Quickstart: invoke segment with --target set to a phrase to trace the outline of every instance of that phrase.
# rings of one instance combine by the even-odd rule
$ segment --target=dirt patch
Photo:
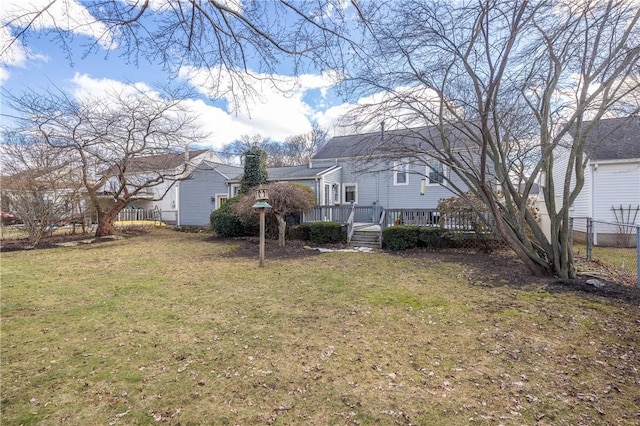
[[[53,235],[45,237],[35,246],[26,239],[22,238],[10,239],[3,239],[0,243],[0,252],[20,251],[38,249],[49,249],[82,244],[89,244],[110,241],[120,238],[127,238],[148,233],[150,229],[139,227],[133,227],[122,230],[113,236],[103,237],[94,237],[93,234],[67,234]]]
[[[277,240],[265,240],[265,259],[293,259],[320,255],[321,251],[314,249],[319,247],[307,241],[297,240],[290,240],[286,241],[285,247],[280,247]],[[222,242],[239,246],[236,249],[228,253],[226,257],[235,257],[258,258],[259,254],[259,238],[255,237],[245,237],[225,239],[210,237],[209,240],[217,242]],[[321,247],[327,249],[343,250],[350,248],[345,244],[323,244]]]

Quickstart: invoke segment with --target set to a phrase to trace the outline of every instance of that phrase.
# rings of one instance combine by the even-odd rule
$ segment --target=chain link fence
[[[586,261],[595,261],[609,268],[640,287],[640,272],[638,266],[640,262],[640,226],[636,224],[601,221],[588,218],[571,218],[571,224],[572,230],[571,234],[574,247],[574,251],[580,251],[580,245],[584,245]]]

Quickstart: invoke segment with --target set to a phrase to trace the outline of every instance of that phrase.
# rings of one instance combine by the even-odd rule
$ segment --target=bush
[[[420,227],[413,225],[403,225],[399,226],[395,226],[386,228],[383,231],[383,243],[384,247],[393,250],[404,250],[417,247],[419,238]]]
[[[210,218],[210,223],[211,229],[218,237],[236,237],[248,235],[251,227],[246,224],[244,220],[233,212],[233,205],[239,201],[239,195],[230,199],[219,208],[211,213]]]
[[[332,222],[315,222],[311,223],[305,223],[300,226],[300,231],[304,237],[308,236],[308,240],[316,244],[338,243],[342,243],[346,241],[346,233],[340,223]]]
[[[418,247],[424,247],[430,249],[435,249],[440,247],[441,245],[442,232],[440,228],[436,227],[420,227],[418,231]]]

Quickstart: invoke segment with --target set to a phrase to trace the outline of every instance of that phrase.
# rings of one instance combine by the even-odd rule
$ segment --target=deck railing
[[[351,214],[353,213],[353,222],[358,223],[377,223],[384,209],[380,206],[360,206],[348,204],[349,205],[325,205],[315,206],[312,211],[303,215],[303,222],[313,222],[330,221],[345,224],[347,223]]]
[[[117,216],[116,221],[133,221],[156,220],[160,220],[159,215],[158,209],[135,209],[127,208],[119,212]]]
[[[407,225],[430,226],[439,226],[440,214],[436,209],[385,209],[385,219],[382,227],[387,227],[397,225]]]
[[[485,220],[470,212],[450,213],[443,215],[436,209],[385,209],[381,206],[364,206],[346,205],[334,206],[324,205],[315,207],[313,211],[303,215],[303,222],[330,221],[347,224],[352,213],[354,214],[351,220],[355,223],[366,223],[379,224],[382,229],[392,226],[403,225],[432,226],[454,231],[465,231],[488,232],[490,219]]]

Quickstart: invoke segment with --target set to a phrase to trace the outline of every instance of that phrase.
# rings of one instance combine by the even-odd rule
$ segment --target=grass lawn
[[[170,424],[174,425],[227,424],[382,425],[537,424],[544,425],[613,424],[637,425],[640,420],[640,305],[583,293],[547,291],[548,280],[520,285],[475,280],[466,264],[442,261],[428,252],[416,259],[384,253],[331,253],[287,259],[267,259],[265,268],[258,268],[255,258],[233,256],[233,243],[207,241],[202,235],[159,230],[134,238],[74,247],[3,253],[1,267],[1,425],[55,424],[86,425]]]

